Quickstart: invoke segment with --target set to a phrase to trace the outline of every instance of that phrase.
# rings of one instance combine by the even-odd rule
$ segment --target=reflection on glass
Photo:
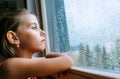
[[[107,70],[111,70],[116,72],[120,72],[120,0],[64,0],[64,3],[66,15],[67,24],[69,37],[70,47],[71,47],[70,50],[71,50],[70,54],[74,59],[76,63],[76,66],[88,68],[102,69]]]

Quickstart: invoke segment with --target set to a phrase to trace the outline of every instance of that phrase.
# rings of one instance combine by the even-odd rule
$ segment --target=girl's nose
[[[41,36],[45,36],[45,31],[41,30],[40,34]]]

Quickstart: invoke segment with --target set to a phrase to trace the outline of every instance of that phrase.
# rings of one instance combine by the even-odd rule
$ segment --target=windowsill
[[[107,72],[94,70],[81,68],[75,67],[74,67],[69,70],[68,71],[68,72],[77,76],[77,79],[79,75],[80,77],[80,79],[85,78],[96,79],[120,79],[120,74]],[[83,78],[81,78],[81,77],[82,77]]]

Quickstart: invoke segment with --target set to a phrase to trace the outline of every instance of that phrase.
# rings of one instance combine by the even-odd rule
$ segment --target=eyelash
[[[39,27],[34,26],[36,27],[32,27],[32,29],[37,29]]]
[[[40,28],[36,26],[33,26],[32,29],[39,30],[40,30]]]
[[[39,30],[40,28],[40,27],[36,25],[38,24],[33,24],[31,27],[32,29]]]

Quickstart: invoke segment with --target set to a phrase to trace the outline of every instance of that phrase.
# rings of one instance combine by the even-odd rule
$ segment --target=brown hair
[[[11,45],[8,41],[6,37],[6,33],[10,30],[15,31],[13,32],[17,32],[17,30],[19,26],[21,23],[22,16],[26,14],[30,14],[26,9],[22,9],[20,10],[15,10],[11,12],[6,14],[5,16],[1,17],[0,22],[0,56],[4,58],[4,59],[18,56],[14,46]]]

